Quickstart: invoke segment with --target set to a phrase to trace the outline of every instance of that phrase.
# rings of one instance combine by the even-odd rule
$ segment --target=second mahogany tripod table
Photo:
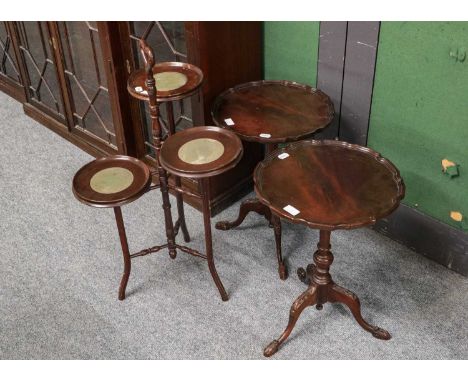
[[[213,105],[212,116],[216,125],[230,130],[236,133],[242,140],[264,144],[267,154],[277,148],[279,144],[297,141],[310,136],[330,123],[334,116],[333,104],[328,96],[319,90],[309,86],[289,81],[256,81],[239,85],[229,89],[218,96]],[[287,269],[282,259],[281,246],[281,223],[278,217],[271,213],[270,209],[255,198],[242,201],[237,219],[231,222],[223,221],[216,223],[216,229],[227,230],[239,226],[250,211],[254,211],[264,216],[274,230],[279,274],[282,280],[287,279]]]
[[[359,299],[355,294],[334,283],[329,271],[334,258],[330,250],[330,232],[337,229],[352,229],[374,224],[376,220],[386,216],[396,209],[405,192],[404,184],[395,166],[376,152],[369,148],[338,141],[312,141],[295,142],[285,149],[276,150],[257,166],[254,174],[255,190],[260,200],[271,209],[273,213],[294,223],[303,224],[321,231],[318,247],[313,256],[314,264],[309,264],[306,270],[298,268],[298,277],[309,286],[307,290],[299,296],[291,306],[288,325],[282,335],[267,346],[263,354],[268,357],[274,354],[291,333],[300,315],[305,308],[314,305],[320,311],[326,302],[339,302],[347,305],[359,325],[379,339],[389,340],[391,335],[385,330],[368,323],[362,318]]]

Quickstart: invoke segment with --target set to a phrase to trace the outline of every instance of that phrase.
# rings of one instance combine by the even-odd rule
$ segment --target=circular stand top
[[[392,163],[370,148],[339,141],[316,141],[312,140],[294,143],[285,148],[276,150],[268,155],[264,161],[259,163],[254,172],[255,191],[260,200],[271,208],[274,213],[293,222],[324,230],[349,229],[374,224],[376,220],[389,214],[396,209],[405,192],[405,187],[398,170]]]
[[[164,62],[153,65],[153,75],[156,81],[157,99],[158,102],[172,101],[184,98],[194,94],[202,84],[203,80],[203,72],[197,67],[188,63],[176,62]],[[146,79],[146,73],[144,69],[138,69],[130,74],[128,81],[127,88],[130,94],[136,98],[145,101],[149,100],[147,88],[145,83]]]
[[[323,92],[309,86],[289,81],[255,81],[236,86],[225,91],[216,98],[212,108],[212,116],[217,126],[229,129],[235,132],[244,140],[265,143],[278,143],[296,141],[312,135],[316,131],[325,127],[331,122],[334,116],[334,109],[330,98]]]
[[[86,204],[96,207],[116,207],[130,202],[138,198],[147,191],[151,183],[151,178],[149,168],[141,161],[132,157],[121,155],[115,155],[98,159],[91,162],[82,167],[76,174],[73,179],[73,193],[77,199]]]
[[[199,178],[204,178],[220,174],[234,167],[241,159],[243,152],[242,142],[235,134],[227,130],[212,126],[203,126],[186,129],[170,136],[164,141],[160,154],[160,164],[169,172],[182,177]]]

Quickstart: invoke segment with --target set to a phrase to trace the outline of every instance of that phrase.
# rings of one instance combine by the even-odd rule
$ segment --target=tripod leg
[[[206,179],[202,179],[202,187],[203,209],[203,213],[205,233],[205,239],[206,255],[209,269],[212,277],[218,289],[220,294],[223,301],[228,301],[228,296],[218,274],[214,263],[212,243],[211,222],[209,202],[209,178],[204,178]]]
[[[281,238],[281,222],[280,218],[273,214],[271,214],[271,222],[273,226],[274,230],[275,237],[276,253],[278,264],[278,269],[279,275],[281,280],[286,280],[288,276],[288,273],[282,257]]]
[[[216,223],[215,228],[221,230],[228,230],[234,228],[238,226],[242,223],[249,212],[255,212],[263,216],[270,222],[271,218],[271,213],[269,208],[263,204],[256,198],[251,198],[243,201],[240,207],[238,217],[233,221],[220,221]]]
[[[379,327],[371,325],[362,318],[361,311],[360,302],[358,297],[352,292],[338,285],[334,284],[330,289],[329,293],[329,302],[339,302],[345,304],[350,310],[356,320],[361,327],[372,334],[376,338],[384,340],[388,340],[392,337],[387,331]]]
[[[316,304],[318,295],[317,294],[317,286],[312,285],[296,299],[291,307],[290,312],[288,325],[282,334],[277,340],[273,340],[264,350],[264,357],[270,357],[277,352],[282,343],[288,338],[292,331],[300,315],[305,308]]]
[[[124,300],[125,298],[126,287],[129,279],[131,268],[131,259],[129,251],[127,238],[124,224],[121,209],[120,207],[114,207],[114,212],[120,239],[124,261],[124,272],[121,279],[118,296],[119,300]]]

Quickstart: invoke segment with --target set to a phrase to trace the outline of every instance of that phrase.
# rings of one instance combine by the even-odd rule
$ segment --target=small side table
[[[309,137],[319,130],[327,126],[332,120],[334,116],[334,110],[333,105],[329,97],[321,91],[309,86],[289,81],[256,81],[239,85],[229,89],[218,96],[212,107],[212,116],[216,125],[233,131],[243,140],[260,143],[265,145],[267,155],[278,147],[278,144],[297,141]],[[231,222],[227,221],[218,222],[215,227],[221,230],[227,230],[239,226],[250,211],[254,211],[264,216],[274,229],[279,276],[283,280],[287,278],[287,269],[282,259],[281,246],[281,224],[277,216],[271,213],[270,209],[260,202],[256,197],[242,202],[237,219]]]
[[[119,300],[125,299],[125,293],[131,269],[131,258],[141,256],[142,253],[130,254],[124,223],[120,206],[131,202],[137,199],[150,189],[151,179],[149,168],[142,161],[128,156],[120,155],[115,155],[92,161],[81,168],[73,178],[72,187],[73,192],[76,198],[83,203],[95,207],[113,207],[122,249],[124,261],[124,272],[120,284],[118,296]]]
[[[180,192],[202,199],[203,211],[203,218],[205,233],[205,255],[191,248],[180,246],[176,247],[187,253],[207,260],[209,270],[223,301],[228,301],[228,296],[216,270],[213,257],[211,222],[209,184],[210,178],[223,173],[235,167],[242,158],[243,148],[241,141],[235,134],[227,130],[211,126],[201,126],[184,130],[169,137],[163,143],[159,158],[161,166],[170,174],[183,178],[194,178],[201,179],[199,194],[190,193],[186,190],[180,188]]]
[[[335,283],[328,271],[334,259],[330,249],[330,236],[333,229],[352,229],[374,224],[379,219],[389,214],[396,209],[405,192],[404,184],[395,166],[372,149],[344,142],[327,140],[297,142],[284,149],[276,150],[257,166],[254,174],[255,190],[260,200],[271,209],[273,213],[294,223],[302,224],[320,230],[320,238],[317,249],[313,256],[314,264],[309,264],[306,270],[298,268],[298,277],[309,286],[307,290],[298,297],[291,307],[288,324],[282,335],[267,346],[263,354],[268,357],[274,354],[291,333],[301,313],[306,307],[315,305],[319,311],[326,302],[339,302],[348,306],[359,325],[377,338],[387,340],[391,338],[390,334],[385,330],[370,324],[362,318],[359,299],[355,294]]]

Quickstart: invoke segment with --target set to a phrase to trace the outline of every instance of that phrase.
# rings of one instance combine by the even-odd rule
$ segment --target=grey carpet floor
[[[0,92],[0,359],[243,359],[262,358],[262,348],[282,332],[286,324],[291,303],[305,288],[295,275],[295,269],[310,262],[318,236],[316,231],[284,223],[283,250],[292,276],[284,283],[277,276],[272,232],[258,215],[250,215],[241,228],[228,232],[214,231],[214,248],[218,271],[230,296],[228,303],[221,301],[203,260],[182,254],[172,261],[165,252],[135,259],[125,301],[117,301],[117,290],[122,267],[119,242],[112,210],[91,208],[77,202],[71,193],[71,180],[76,171],[93,158],[44,127],[25,116],[19,103]],[[358,326],[347,309],[337,304],[326,304],[321,312],[311,308],[304,311],[289,341],[276,355],[275,359],[466,359],[468,355],[468,280],[369,229],[336,232],[332,236],[332,248],[336,258],[332,268],[335,281],[360,295],[363,314],[367,320],[389,330],[393,337],[390,341],[378,341]],[[164,241],[160,194],[153,191],[123,209],[131,250],[135,251]],[[203,248],[202,215],[193,208],[187,207],[187,218],[194,247]],[[238,203],[217,216],[213,221],[236,216]]]

